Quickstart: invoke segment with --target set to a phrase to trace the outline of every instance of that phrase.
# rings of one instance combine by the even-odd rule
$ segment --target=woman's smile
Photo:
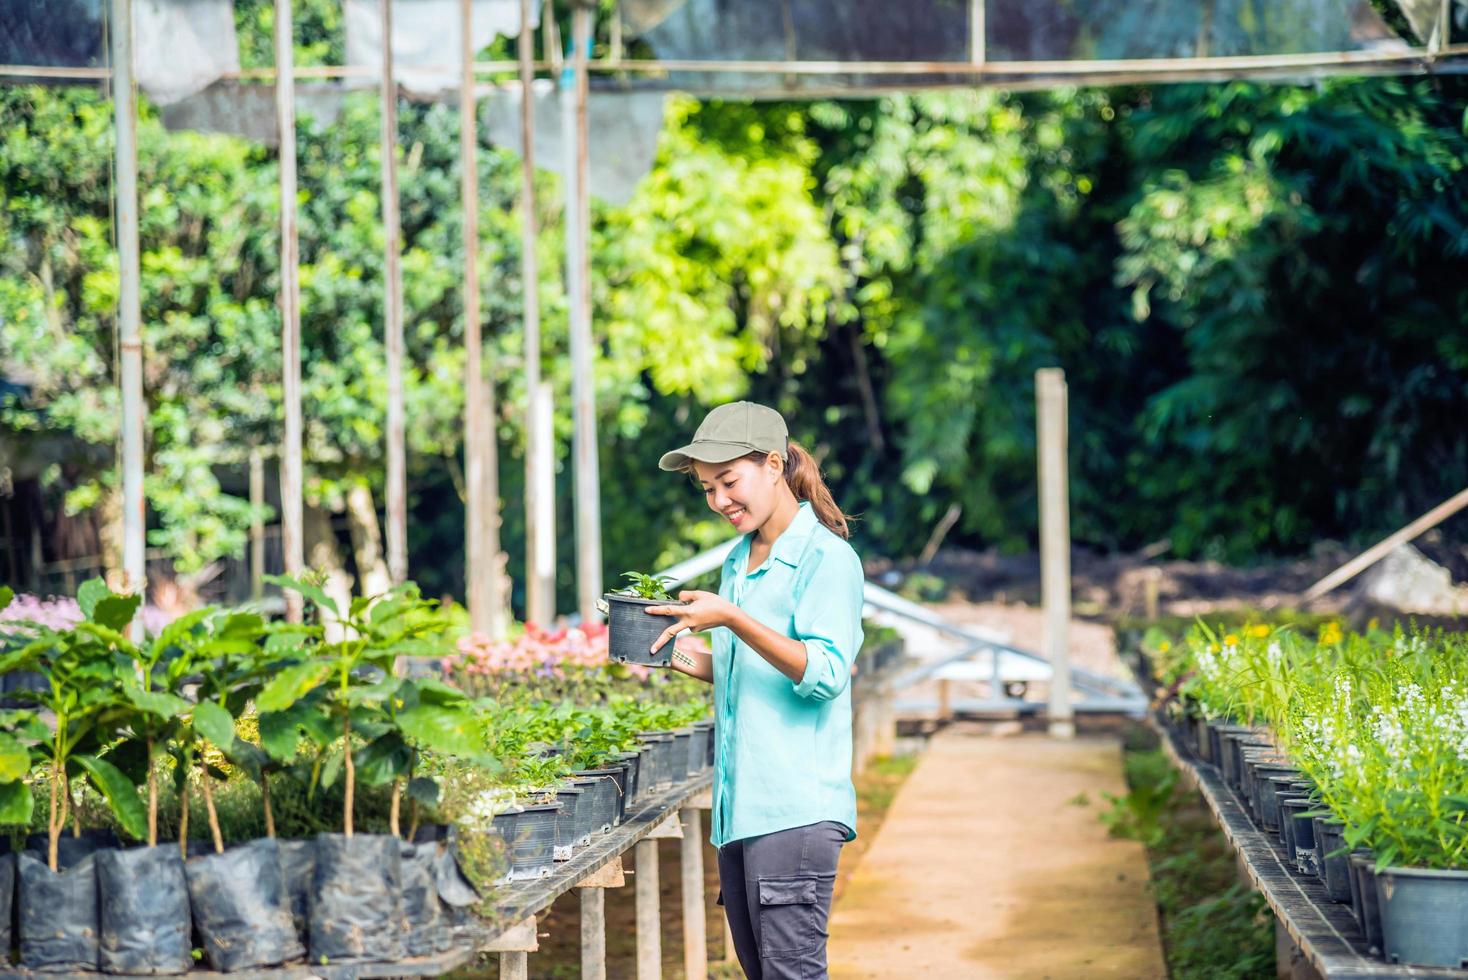
[[[747,516],[747,510],[743,507],[737,507],[730,510],[726,510],[724,514],[731,524],[737,528],[741,521]]]

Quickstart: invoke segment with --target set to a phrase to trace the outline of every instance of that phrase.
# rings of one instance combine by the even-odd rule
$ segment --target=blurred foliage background
[[[951,504],[962,508],[948,542],[1024,551],[1035,539],[1033,370],[1058,364],[1070,381],[1073,536],[1096,549],[1130,549],[1169,537],[1174,555],[1245,563],[1300,552],[1322,537],[1356,542],[1386,532],[1468,484],[1468,80],[1454,77],[1128,87],[1014,94],[985,90],[810,103],[670,101],[656,164],[625,207],[594,206],[594,295],[607,573],[684,558],[728,533],[685,480],[656,471],[656,456],[687,437],[708,405],[743,396],[777,405],[823,463],[865,554],[914,555]],[[250,516],[243,475],[247,452],[280,439],[275,152],[231,137],[165,130],[145,103],[140,138],[150,540],[186,571],[243,549]],[[115,272],[111,235],[111,106],[95,88],[0,86],[0,448],[40,463],[49,504],[72,512],[116,510]],[[309,503],[327,514],[381,495],[384,398],[377,100],[361,93],[331,125],[300,120],[301,268]],[[402,103],[399,134],[408,378],[411,574],[430,592],[462,593],[462,375],[457,107]],[[513,577],[523,568],[523,408],[518,158],[480,138],[483,312],[496,385],[505,543]],[[559,181],[543,173],[537,191],[546,372],[557,391],[561,582],[571,598],[569,387]],[[300,63],[340,60],[340,18],[331,0],[305,0],[296,26]],[[237,8],[245,66],[269,64],[271,4],[242,0]]]

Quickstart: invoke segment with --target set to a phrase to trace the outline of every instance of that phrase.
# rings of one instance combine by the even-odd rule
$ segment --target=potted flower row
[[[1458,967],[1468,964],[1468,638],[1452,634],[1370,630],[1363,636],[1327,623],[1313,640],[1291,630],[1257,625],[1228,633],[1199,627],[1172,659],[1168,670],[1180,683],[1172,717],[1175,733],[1201,760],[1216,765],[1261,828],[1275,835],[1297,871],[1319,876],[1330,899],[1351,905],[1366,939],[1389,961],[1414,965]]]

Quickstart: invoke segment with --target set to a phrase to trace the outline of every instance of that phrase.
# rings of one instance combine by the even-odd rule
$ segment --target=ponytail
[[[823,479],[818,465],[812,456],[794,441],[789,441],[784,476],[797,501],[808,501],[821,524],[845,541],[850,535],[847,517],[838,506]]]

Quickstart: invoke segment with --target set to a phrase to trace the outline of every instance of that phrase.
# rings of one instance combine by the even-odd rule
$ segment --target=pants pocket
[[[786,876],[763,876],[758,879],[760,912],[759,927],[760,952],[762,956],[798,953],[824,948],[827,936],[826,926],[835,875],[803,874]]]

